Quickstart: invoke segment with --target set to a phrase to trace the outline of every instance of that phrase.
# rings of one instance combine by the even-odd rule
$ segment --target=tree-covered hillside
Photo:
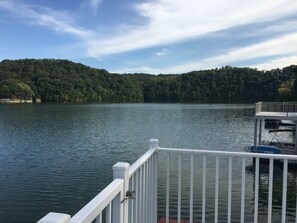
[[[245,102],[287,100],[297,100],[297,66],[293,65],[282,69],[277,69],[269,71],[259,71],[255,69],[247,68],[239,68],[227,66],[219,69],[196,71],[179,75],[165,75],[131,74],[122,75],[109,73],[105,70],[91,68],[87,66],[65,60],[44,59],[40,60],[30,59],[22,60],[3,60],[0,64],[0,98],[18,98],[22,99],[39,98],[44,102]]]
[[[27,59],[22,60],[5,60],[0,63],[0,98],[9,98],[18,97],[22,98],[41,97],[42,101],[55,102],[83,102],[87,101],[98,102],[143,102],[142,91],[138,83],[123,76],[118,74],[109,74],[106,70],[90,68],[81,64],[75,63],[65,60],[59,60],[45,59],[41,60]]]

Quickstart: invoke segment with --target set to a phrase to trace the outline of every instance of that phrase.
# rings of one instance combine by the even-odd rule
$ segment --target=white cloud
[[[175,70],[176,67],[177,72],[182,72],[200,69],[207,69],[211,68],[218,67],[234,63],[234,62],[243,61],[251,59],[257,59],[265,57],[278,56],[297,54],[297,33],[293,33],[280,37],[260,43],[241,48],[231,51],[225,54],[209,58],[193,63],[191,63],[180,66],[170,68],[170,70]],[[287,65],[285,64],[281,66],[280,62],[286,62],[284,61],[278,61],[281,68]]]
[[[163,73],[182,73],[191,71],[195,70],[208,69],[229,65],[235,62],[246,61],[252,59],[259,59],[267,57],[271,57],[276,56],[281,57],[281,59],[272,59],[263,64],[256,65],[252,64],[251,66],[256,68],[263,69],[272,69],[278,67],[284,67],[293,64],[297,64],[296,56],[297,54],[297,33],[295,33],[286,35],[270,40],[248,46],[243,48],[235,49],[224,54],[212,57],[189,63],[174,66],[159,68],[161,69],[145,68],[150,73],[156,74]],[[129,69],[134,72],[139,72],[138,68]]]
[[[204,61],[209,63],[212,61],[216,64],[224,64],[233,62],[238,61],[251,59],[264,57],[281,55],[290,54],[294,53],[297,54],[297,33],[293,33],[270,40],[266,41],[246,47],[235,50],[219,56],[204,60]]]
[[[139,14],[147,19],[147,24],[142,26],[128,26],[127,30],[122,30],[117,36],[105,38],[96,38],[89,42],[88,52],[90,56],[101,57],[106,55],[126,52],[175,42],[182,41],[201,35],[235,26],[252,23],[263,22],[281,18],[292,14],[296,14],[297,10],[297,1],[293,0],[260,0],[241,0],[243,1],[233,0],[224,1],[210,0],[206,1],[202,0],[157,0],[136,5],[136,9]]]
[[[169,51],[166,49],[164,48],[160,50],[160,51],[155,54],[155,55],[159,57],[163,56],[168,55]]]
[[[82,9],[86,8],[91,10],[92,11],[94,15],[96,15],[99,7],[101,4],[103,0],[86,0],[82,2],[81,7]]]
[[[74,24],[75,23],[72,18],[68,13],[60,11],[56,11],[45,7],[30,6],[22,3],[11,0],[10,1],[2,0],[0,3],[0,7],[9,11],[17,16],[22,18],[29,19],[29,22],[36,24],[40,26],[46,27],[56,31],[60,33],[66,33],[71,34],[84,39],[88,39],[94,36],[93,32],[89,30],[79,27]]]
[[[141,66],[137,67],[134,67],[118,69],[111,71],[113,73],[118,73],[122,74],[127,73],[142,73],[157,74],[156,70],[153,68],[151,68],[147,66]]]
[[[279,31],[289,32],[296,32],[296,21],[289,21],[281,22],[279,21],[297,13],[297,0],[240,0],[227,0],[223,1],[211,0],[206,1],[202,0],[155,0],[135,5],[135,9],[139,16],[144,17],[146,22],[140,23],[143,25],[121,24],[110,28],[109,32],[99,33],[76,25],[75,17],[68,12],[53,10],[48,8],[28,5],[16,0],[0,0],[0,8],[4,9],[23,19],[32,23],[55,30],[56,32],[70,34],[81,39],[81,45],[85,48],[87,56],[98,58],[103,58],[108,55],[128,52],[151,47],[161,46],[161,51],[155,53],[155,56],[164,56],[171,52],[163,48],[170,43],[184,42],[190,39],[217,31],[243,25],[273,21],[278,20],[277,24],[258,31],[267,34]],[[246,47],[235,49],[224,54],[189,63],[158,69],[142,66],[125,70],[154,73],[180,73],[200,69],[206,69],[221,66],[235,62],[264,57],[274,56],[285,57],[293,56],[297,54],[297,33],[291,33],[284,36]],[[85,0],[86,3],[96,11],[100,5],[102,0]],[[113,33],[107,37],[105,33]]]
[[[102,0],[90,0],[90,6],[95,10],[97,10],[99,5],[101,4]]]
[[[297,56],[288,56],[290,57],[281,58],[272,60],[265,63],[258,64],[252,65],[250,67],[259,69],[260,70],[268,70],[280,68],[281,69],[287,66],[289,66],[295,64],[296,66],[297,62]]]
[[[262,31],[261,29],[261,33],[265,33],[267,34],[275,32],[281,32],[296,31],[297,24],[297,20],[293,20],[291,21],[283,21],[282,23],[273,25],[263,29]]]

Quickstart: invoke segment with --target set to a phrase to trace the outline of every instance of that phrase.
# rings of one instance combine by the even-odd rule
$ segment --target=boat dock
[[[297,126],[297,103],[281,102],[260,102],[256,103],[254,120],[255,118],[254,133],[254,146],[263,145],[262,137],[263,127],[263,123],[268,124],[272,124],[270,132],[284,132],[287,130],[288,134],[290,131],[291,138],[290,143],[286,141],[282,142],[278,141],[268,144],[268,146],[274,145],[275,146],[279,146],[282,150],[281,154],[297,155],[297,130],[296,132]],[[283,126],[286,128],[279,128]],[[275,125],[274,127],[273,122]]]
[[[283,102],[258,102],[257,104],[256,102],[255,114],[255,118],[260,119],[269,119],[282,120],[280,119],[287,120],[297,120],[297,103]]]

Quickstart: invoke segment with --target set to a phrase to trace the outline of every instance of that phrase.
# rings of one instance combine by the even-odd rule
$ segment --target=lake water
[[[163,147],[170,147],[235,151],[242,151],[243,146],[253,144],[253,123],[254,105],[182,104],[30,104],[19,105],[0,105],[0,222],[35,222],[50,211],[66,213],[73,215],[107,185],[112,179],[112,166],[119,161],[132,163],[148,149],[148,140],[152,138],[159,138],[159,145]],[[252,200],[246,206],[252,207],[253,187],[253,174],[252,167],[247,166],[247,175],[247,198]],[[288,183],[289,189],[296,192],[296,172],[292,172]],[[265,186],[268,171],[263,170],[263,189],[262,193],[267,194]],[[265,202],[260,204],[260,214],[265,212]],[[296,204],[295,197],[292,203],[292,208]],[[291,209],[293,217],[296,211]],[[276,184],[279,178],[275,177]],[[162,216],[162,203],[160,207]],[[162,169],[159,174],[163,174]]]

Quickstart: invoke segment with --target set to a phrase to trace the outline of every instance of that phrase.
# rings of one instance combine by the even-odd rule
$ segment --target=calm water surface
[[[51,211],[66,213],[73,215],[112,180],[112,167],[116,162],[121,161],[132,163],[147,150],[149,138],[158,138],[160,146],[169,147],[234,151],[242,151],[243,146],[253,144],[253,121],[254,105],[164,104],[36,104],[27,105],[0,105],[0,222],[35,222]],[[247,208],[252,207],[253,191],[253,174],[252,165],[247,164]],[[296,193],[296,174],[292,172],[288,184],[292,193]],[[264,170],[261,176],[263,188],[260,192],[265,197],[267,193],[266,183],[268,171]],[[260,199],[260,215],[266,211],[267,204]],[[234,198],[240,187],[235,175],[234,180]],[[225,179],[224,166],[222,166],[221,178]],[[241,168],[240,164],[235,161],[234,168]],[[160,216],[165,208],[160,203]],[[209,210],[208,217],[213,218],[213,212]],[[221,186],[223,200],[225,187]],[[210,195],[214,188],[208,188]],[[199,208],[200,203],[195,203],[195,207]],[[172,176],[172,186],[176,179]],[[220,207],[221,212],[225,212],[224,207]],[[162,199],[162,188],[160,188],[160,196]],[[184,215],[187,216],[187,210],[183,210]],[[240,207],[234,207],[234,213]],[[195,165],[200,163],[198,157]],[[195,193],[199,194],[199,186]],[[174,210],[170,215],[175,216]],[[184,180],[188,180],[185,173]],[[161,168],[160,175],[164,174]],[[160,187],[163,185],[160,179]],[[199,217],[198,211],[195,217]],[[234,218],[236,222],[238,214]]]

